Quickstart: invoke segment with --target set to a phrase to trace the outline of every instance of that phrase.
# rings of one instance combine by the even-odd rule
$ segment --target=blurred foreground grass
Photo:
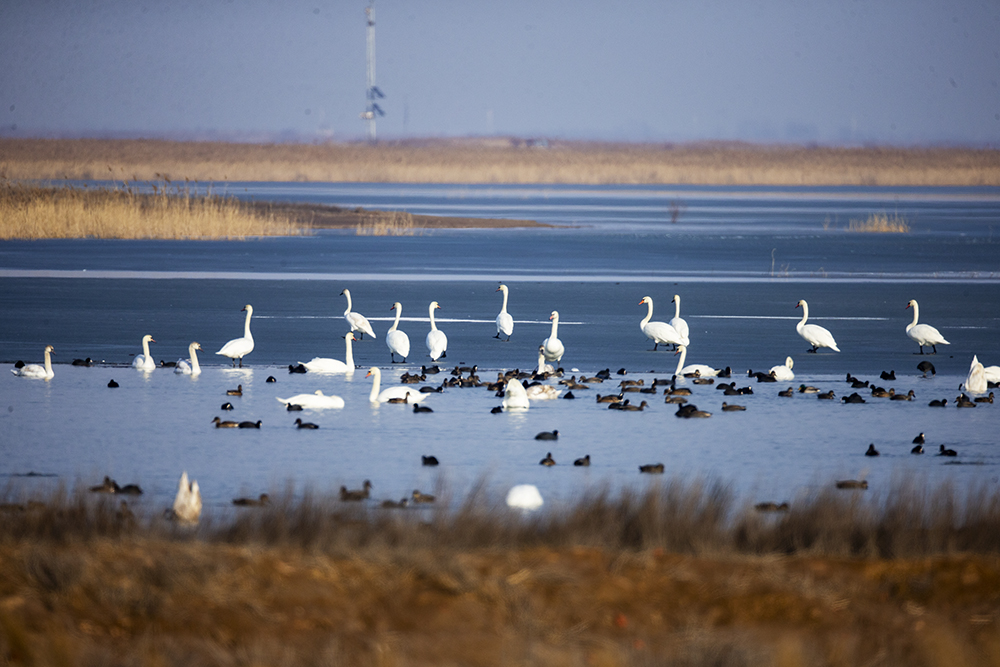
[[[158,508],[133,505],[134,517],[121,515],[115,497],[59,492],[43,499],[6,492],[0,523],[0,660],[7,664],[58,665],[610,665],[994,665],[1000,663],[1000,496],[994,489],[924,489],[913,483],[899,483],[884,495],[828,489],[792,501],[789,513],[763,513],[736,504],[724,485],[668,479],[644,492],[594,493],[572,504],[529,515],[514,513],[477,491],[451,510],[385,510],[312,495],[279,498],[271,505],[203,519],[199,527],[187,531],[160,518]]]

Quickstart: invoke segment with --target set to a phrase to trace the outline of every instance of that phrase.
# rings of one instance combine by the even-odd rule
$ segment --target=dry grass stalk
[[[849,223],[848,231],[864,233],[907,233],[911,230],[905,219],[895,214],[890,217],[884,212],[870,214],[865,220],[857,219],[851,219]]]
[[[400,211],[367,211],[362,214],[362,220],[356,225],[356,235],[361,236],[413,236],[416,232],[415,220],[412,214]]]
[[[155,194],[142,194],[127,185],[113,189],[64,188],[42,187],[3,181],[0,185],[0,239],[81,238],[125,239],[243,239],[248,237],[301,234],[300,229],[285,217],[229,198],[212,195],[194,195],[187,189],[154,186]]]

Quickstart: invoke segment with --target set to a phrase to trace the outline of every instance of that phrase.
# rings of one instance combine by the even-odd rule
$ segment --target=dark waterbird
[[[229,411],[234,409],[234,408],[231,402],[226,402],[221,405],[221,409],[224,410]]]
[[[865,453],[865,456],[869,456],[873,457],[881,455],[880,453],[875,447],[872,442],[869,447]]]
[[[581,466],[585,467],[590,466],[591,459],[589,453],[583,457],[576,459],[573,464],[575,466]]]
[[[317,424],[309,422],[302,422],[301,418],[297,418],[294,422],[298,429],[308,429],[312,430],[319,429],[319,427]]]
[[[270,504],[269,494],[263,493],[257,498],[252,498],[244,497],[233,499],[232,504],[236,506],[253,507],[265,506]]]
[[[373,487],[370,481],[366,479],[363,484],[363,488],[359,490],[348,490],[345,486],[341,486],[339,494],[342,501],[359,501],[367,499],[370,497],[370,491]]]
[[[93,365],[93,360],[89,357],[83,359],[75,359],[71,362],[73,366],[81,366],[88,367]]]
[[[925,432],[920,432],[912,441],[913,444],[921,444],[919,445],[925,444]]]
[[[424,406],[419,404],[413,404],[413,413],[432,413],[434,412],[432,408],[428,406]]]
[[[888,381],[892,381],[897,380],[893,369],[889,371],[882,371],[880,375],[880,379]]]
[[[556,465],[556,463],[552,456],[552,452],[548,452],[544,458],[540,460],[539,464],[545,466],[551,467]]]
[[[421,457],[423,466],[435,466],[439,465],[439,461],[436,456],[432,455],[422,455]]]
[[[541,432],[535,435],[535,440],[557,440],[559,435],[559,430],[554,430],[550,432]]]
[[[927,378],[926,377],[929,372],[932,376],[936,374],[936,370],[934,366],[930,361],[925,360],[920,362],[917,366],[917,370],[923,373],[923,377]]]
[[[118,388],[120,385],[113,379],[112,379],[107,384],[108,388]]]
[[[953,449],[947,448],[943,444],[939,446],[939,451],[938,456],[954,457],[957,456],[957,452]]]
[[[640,473],[663,474],[665,470],[665,467],[663,463],[658,463],[656,464],[650,464],[640,465],[639,468]]]
[[[251,428],[260,429],[262,424],[261,420],[255,421],[257,422],[247,420],[239,422],[238,427],[242,429]]]

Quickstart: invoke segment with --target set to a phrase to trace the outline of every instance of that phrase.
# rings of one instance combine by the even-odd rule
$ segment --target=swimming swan
[[[512,316],[507,312],[508,294],[508,287],[502,283],[496,291],[501,291],[503,294],[503,300],[501,309],[496,319],[497,334],[495,338],[499,339],[502,334],[507,336],[506,340],[509,340],[513,330],[514,322]]]
[[[394,322],[386,334],[386,344],[390,350],[392,363],[396,363],[394,357],[397,354],[401,355],[404,364],[410,350],[410,342],[406,333],[398,329],[401,315],[402,307],[400,302],[395,302],[390,309],[396,311]]]
[[[145,372],[151,372],[157,367],[149,352],[149,342],[156,342],[150,334],[145,334],[142,339],[143,353],[135,356],[132,366],[137,370]]]
[[[563,343],[558,339],[558,331],[559,315],[558,311],[552,311],[549,318],[552,322],[550,336],[543,341],[543,355],[547,361],[560,361],[564,354],[565,350]]]
[[[795,376],[792,370],[793,366],[793,360],[789,355],[783,365],[777,365],[771,368],[770,372],[777,381],[793,381]]]
[[[345,362],[336,359],[315,357],[310,362],[297,362],[310,372],[314,373],[329,374],[340,373],[353,374],[355,369],[352,341],[355,340],[353,332],[349,332],[344,336],[346,349],[345,356]]]
[[[545,362],[544,346],[540,345],[539,347],[538,362],[536,372],[536,374],[542,375],[548,373],[552,373],[556,370],[552,365]]]
[[[682,344],[678,346],[676,354],[680,355],[674,375],[680,377],[685,375],[697,373],[701,377],[714,377],[718,375],[721,370],[702,364],[694,364],[683,366],[686,360],[687,350],[687,346]]]
[[[667,323],[658,321],[650,321],[653,314],[653,299],[649,296],[645,296],[639,303],[639,305],[646,304],[648,308],[646,317],[641,320],[640,324],[640,328],[645,335],[654,341],[654,351],[657,349],[659,344],[682,345],[689,345],[689,340],[686,336],[682,336],[673,326]]]
[[[430,395],[427,393],[422,393],[407,386],[393,386],[385,389],[380,392],[381,372],[379,368],[375,367],[371,367],[366,377],[373,377],[372,386],[369,397],[370,403],[384,403],[388,402],[392,399],[403,399],[409,404],[413,404],[418,403],[426,399]]]
[[[926,345],[931,345],[934,354],[936,354],[936,344],[950,344],[940,333],[935,327],[925,324],[918,324],[919,310],[917,300],[911,299],[906,307],[907,309],[913,307],[913,321],[906,328],[906,334],[920,346],[920,354],[924,354],[922,347]]]
[[[198,342],[192,342],[189,346],[189,359],[178,359],[174,370],[175,374],[194,375],[199,375],[201,370],[196,351],[202,349]]]
[[[425,344],[429,351],[429,356],[435,361],[446,356],[448,341],[445,333],[437,329],[434,314],[435,309],[440,309],[440,305],[436,301],[432,301],[429,305],[429,316],[431,329],[428,333],[425,339]]]
[[[276,400],[286,405],[297,405],[305,409],[313,410],[330,409],[339,409],[345,407],[345,402],[341,397],[333,395],[328,396],[323,394],[322,390],[318,390],[312,394],[301,394],[286,398],[282,398],[276,397]]]
[[[526,511],[531,511],[540,508],[543,504],[543,499],[537,487],[529,484],[513,486],[509,491],[506,497],[506,503],[510,508]]]
[[[254,340],[251,334],[250,325],[253,309],[251,305],[248,304],[240,310],[246,312],[244,337],[233,339],[227,342],[216,354],[226,356],[233,360],[234,367],[239,359],[239,367],[242,368],[242,358],[254,350]]]
[[[32,364],[24,365],[23,367],[11,369],[12,373],[17,376],[33,379],[43,379],[48,380],[54,377],[54,373],[51,364],[51,355],[54,350],[53,346],[47,345],[44,350],[44,365]]]
[[[519,380],[512,378],[507,382],[505,390],[504,399],[501,405],[504,410],[517,410],[528,409],[530,406],[528,395],[525,389]]]
[[[171,517],[182,523],[194,524],[198,523],[202,509],[202,500],[199,486],[197,481],[189,482],[186,470],[181,476],[172,509]]]
[[[983,364],[978,361],[977,355],[974,355],[967,378],[964,384],[964,389],[970,393],[979,394],[985,393],[988,389],[988,383],[985,376],[985,370]]]
[[[352,332],[357,331],[361,332],[361,338],[365,334],[369,335],[374,339],[377,337],[367,319],[361,314],[356,312],[352,312],[352,302],[349,289],[344,289],[340,294],[347,297],[347,308],[344,313],[344,317],[350,325]]]
[[[807,303],[804,299],[798,301],[795,308],[802,307],[803,311],[803,315],[802,319],[796,326],[797,333],[812,346],[811,352],[815,353],[819,347],[826,347],[840,353],[840,351],[833,336],[828,330],[821,326],[807,323],[809,312]]]

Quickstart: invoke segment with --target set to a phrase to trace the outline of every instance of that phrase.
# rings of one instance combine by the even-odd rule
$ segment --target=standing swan
[[[373,377],[372,386],[369,397],[371,403],[385,403],[390,401],[390,399],[404,399],[407,403],[412,404],[419,403],[428,397],[429,393],[422,393],[407,386],[395,386],[387,388],[380,392],[381,373],[379,368],[375,367],[371,367],[366,377]]]
[[[429,304],[429,316],[431,329],[426,337],[425,342],[432,360],[436,361],[440,358],[446,357],[446,353],[448,341],[445,333],[437,329],[435,321],[434,310],[440,308],[439,302],[434,301]]]
[[[697,373],[699,377],[714,377],[718,375],[721,370],[702,364],[693,364],[685,366],[687,351],[687,345],[680,344],[676,353],[680,355],[676,369],[674,373],[677,377],[682,377],[689,374],[693,374]]]
[[[680,296],[675,294],[672,300],[675,305],[675,316],[671,319],[669,323],[678,333],[683,340],[685,345],[689,345],[689,327],[687,323],[680,315]]]
[[[639,303],[639,305],[646,304],[648,308],[646,317],[641,320],[640,325],[641,330],[646,336],[654,341],[654,351],[656,351],[659,344],[670,344],[676,346],[689,344],[689,340],[686,335],[682,336],[672,325],[664,322],[656,321],[651,322],[653,311],[653,299],[649,296],[645,296]]]
[[[202,349],[198,342],[192,342],[189,346],[189,360],[181,359],[177,361],[174,372],[175,374],[198,375],[201,371],[196,351]]]
[[[496,291],[501,291],[503,294],[503,300],[501,309],[496,319],[497,333],[495,338],[499,339],[501,334],[505,335],[508,342],[513,330],[514,322],[512,316],[507,312],[508,294],[508,287],[502,283]]]
[[[346,353],[344,362],[331,358],[324,358],[316,357],[307,363],[297,362],[310,372],[317,373],[325,373],[329,374],[338,373],[353,374],[355,367],[353,356],[352,341],[355,340],[353,332],[348,332],[345,336]]]
[[[770,369],[770,373],[774,375],[775,379],[779,381],[793,381],[795,376],[792,370],[793,366],[793,361],[791,357],[786,357],[786,362],[782,365],[776,365]]]
[[[240,310],[246,312],[244,337],[233,339],[226,343],[216,354],[230,357],[233,361],[233,365],[236,366],[236,360],[239,359],[239,367],[242,368],[242,358],[254,349],[254,341],[250,329],[250,325],[253,309],[251,305],[248,304]]]
[[[149,342],[156,342],[150,334],[145,334],[142,339],[143,353],[135,356],[132,366],[137,370],[145,372],[152,371],[157,367],[149,352]]]
[[[377,338],[369,322],[364,316],[356,312],[352,312],[352,304],[351,295],[349,289],[344,289],[340,294],[347,297],[347,308],[344,313],[345,318],[350,325],[352,332],[357,331],[361,332],[362,340],[364,334],[370,335],[373,339]]]
[[[565,351],[563,343],[558,338],[558,331],[559,315],[558,311],[552,311],[549,319],[552,321],[550,336],[543,341],[543,355],[547,361],[560,361]]]
[[[47,345],[44,350],[44,366],[33,364],[26,365],[20,368],[11,369],[12,373],[17,376],[33,379],[43,379],[48,380],[54,377],[54,373],[51,364],[51,355],[54,350],[53,345]]]
[[[819,347],[826,347],[840,353],[840,351],[833,336],[828,330],[821,326],[807,323],[809,312],[807,303],[804,299],[798,301],[796,308],[802,307],[803,311],[803,315],[802,319],[796,326],[797,333],[813,347],[809,352],[815,353]]]
[[[405,363],[410,350],[410,342],[406,333],[398,329],[402,309],[401,302],[395,302],[390,309],[396,311],[394,323],[388,331],[386,335],[386,341],[387,345],[390,350],[392,363],[396,363],[394,358],[395,354],[399,354],[402,358],[402,363]]]
[[[939,332],[935,327],[924,324],[918,324],[919,308],[917,301],[911,298],[906,308],[913,307],[913,320],[906,328],[906,334],[920,346],[920,350],[919,354],[923,355],[923,346],[928,345],[932,346],[933,354],[936,354],[936,344],[950,344]]]

